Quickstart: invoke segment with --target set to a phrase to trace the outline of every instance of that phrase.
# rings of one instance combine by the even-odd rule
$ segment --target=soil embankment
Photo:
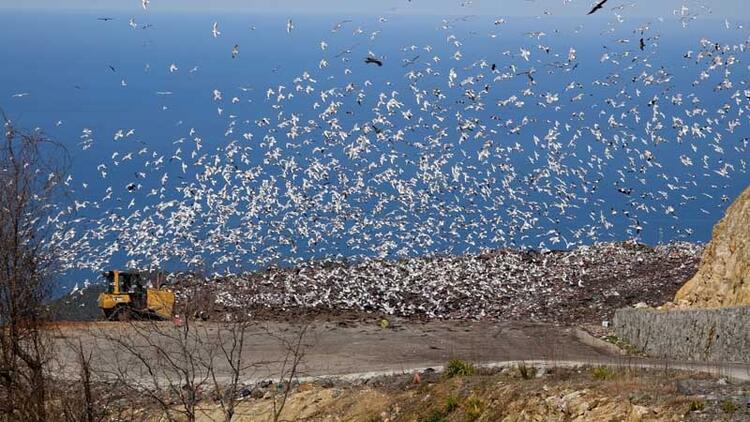
[[[704,251],[698,273],[676,293],[675,302],[682,306],[708,308],[735,306],[750,306],[750,187],[748,187],[728,209],[725,216],[714,228],[711,242]]]

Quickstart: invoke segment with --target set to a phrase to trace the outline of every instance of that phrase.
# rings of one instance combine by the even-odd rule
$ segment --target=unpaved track
[[[624,357],[581,336],[577,329],[527,323],[506,323],[451,321],[435,321],[427,323],[396,323],[394,328],[382,329],[375,322],[346,326],[323,321],[310,323],[304,338],[304,358],[299,373],[300,377],[316,377],[332,375],[410,372],[417,368],[438,368],[451,358],[459,358],[479,363],[518,361],[542,361],[550,363],[608,364],[638,366],[646,364],[661,367],[669,365],[676,368],[679,364]],[[131,355],[115,345],[107,336],[113,336],[126,339],[136,345],[142,345],[146,342],[138,340],[137,331],[146,329],[175,330],[171,323],[103,323],[64,325],[54,330],[59,352],[57,361],[61,363],[58,373],[63,376],[75,374],[75,352],[67,346],[81,342],[85,349],[93,351],[93,368],[102,371],[113,371],[117,368],[126,370],[132,376],[148,378],[144,365],[133,360]],[[277,378],[286,349],[277,337],[292,340],[299,327],[285,323],[270,322],[257,324],[248,330],[243,361],[258,364],[243,374],[245,379]],[[227,346],[230,338],[225,335],[220,341],[218,323],[192,323],[199,335],[202,352],[218,352],[222,339]],[[232,374],[225,359],[217,358],[214,363],[219,379],[227,378]],[[750,368],[740,365],[732,368],[731,372],[750,378]],[[723,373],[714,366],[700,368]],[[143,348],[145,354],[153,353],[147,348]],[[160,341],[156,335],[149,340]]]

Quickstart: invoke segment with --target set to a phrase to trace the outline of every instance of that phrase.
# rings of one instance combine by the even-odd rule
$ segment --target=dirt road
[[[575,363],[643,364],[661,366],[662,362],[624,357],[582,335],[578,329],[536,324],[446,321],[434,321],[427,323],[411,323],[384,328],[374,323],[362,323],[344,327],[335,322],[312,322],[302,340],[304,356],[298,375],[302,377],[353,374],[385,374],[411,371],[417,368],[438,368],[452,358],[459,358],[482,364],[515,361],[532,361],[557,362],[567,365]],[[92,367],[102,373],[126,375],[146,382],[150,376],[147,366],[164,361],[155,348],[170,351],[171,358],[177,359],[180,354],[172,336],[180,331],[171,323],[104,323],[64,325],[56,330],[60,365],[57,370],[60,375],[75,376],[76,352],[71,346],[79,344],[92,353]],[[270,321],[250,327],[246,335],[243,357],[245,364],[253,364],[242,374],[245,379],[268,379],[278,377],[287,349],[283,341],[293,342],[301,327]],[[222,355],[221,345],[230,348],[232,338],[219,323],[193,323],[192,329],[197,335],[189,345],[191,355],[201,359],[211,355],[217,377],[229,378],[232,372],[229,363]],[[750,378],[750,369],[737,367],[732,371]],[[170,376],[165,372],[159,376]]]
[[[303,350],[305,354],[301,371],[303,375],[339,374],[389,370],[419,366],[437,366],[455,357],[477,362],[512,360],[597,360],[611,355],[606,351],[583,343],[576,335],[574,329],[535,324],[444,321],[425,323],[394,324],[384,329],[374,322],[345,326],[332,322],[312,322],[303,338]],[[101,323],[64,325],[59,327],[55,337],[61,351],[58,360],[63,363],[75,363],[76,356],[71,344],[76,345],[80,341],[85,350],[93,351],[94,367],[113,370],[112,366],[129,362],[134,357],[117,342],[131,343],[149,357],[154,349],[146,346],[150,341],[167,349],[173,347],[171,337],[177,330],[172,323]],[[243,357],[246,362],[256,362],[255,377],[271,376],[278,372],[285,350],[282,340],[292,341],[301,327],[283,323],[270,322],[253,326],[247,331]],[[193,330],[199,335],[192,347],[206,349],[200,352],[218,351],[221,344],[228,346],[232,339],[219,323],[194,323]],[[225,359],[216,359],[217,373],[228,376],[230,372]],[[143,364],[134,361],[128,371],[141,371]],[[147,338],[140,335],[149,332],[155,333]]]

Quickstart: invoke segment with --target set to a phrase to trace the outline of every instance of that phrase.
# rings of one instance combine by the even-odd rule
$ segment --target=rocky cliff
[[[729,208],[725,216],[714,228],[711,242],[704,251],[698,273],[679,290],[675,298],[676,303],[693,307],[721,307],[743,305],[750,305],[750,186],[740,196]]]

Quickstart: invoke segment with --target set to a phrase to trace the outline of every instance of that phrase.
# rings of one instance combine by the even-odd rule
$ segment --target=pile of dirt
[[[447,378],[439,374],[423,374],[417,384],[413,374],[377,381],[369,380],[356,385],[328,384],[301,384],[290,396],[280,415],[282,420],[331,421],[509,421],[545,420],[566,421],[659,421],[692,420],[718,421],[747,420],[750,415],[747,405],[749,385],[684,373],[603,368],[551,369],[517,368],[506,368],[501,372]],[[270,420],[273,413],[273,394],[249,398],[239,403],[235,421]],[[208,402],[200,407],[200,418],[207,420],[221,420],[221,411],[218,405]]]
[[[683,286],[676,294],[675,301],[678,305],[703,308],[750,305],[750,186],[740,196],[728,209],[724,218],[714,227],[712,239],[704,252],[698,273]]]
[[[566,251],[536,251],[500,250],[477,255],[420,257],[397,260],[367,260],[355,263],[337,262],[313,262],[293,268],[275,268],[239,276],[211,280],[195,285],[178,284],[175,288],[182,303],[200,303],[210,307],[204,311],[224,319],[226,313],[241,310],[259,318],[283,319],[309,313],[320,315],[357,314],[391,315],[411,319],[480,319],[519,320],[563,324],[600,323],[611,319],[616,309],[642,302],[656,306],[672,298],[679,287],[696,272],[702,247],[694,244],[680,243],[652,247],[631,242],[597,244]]]

